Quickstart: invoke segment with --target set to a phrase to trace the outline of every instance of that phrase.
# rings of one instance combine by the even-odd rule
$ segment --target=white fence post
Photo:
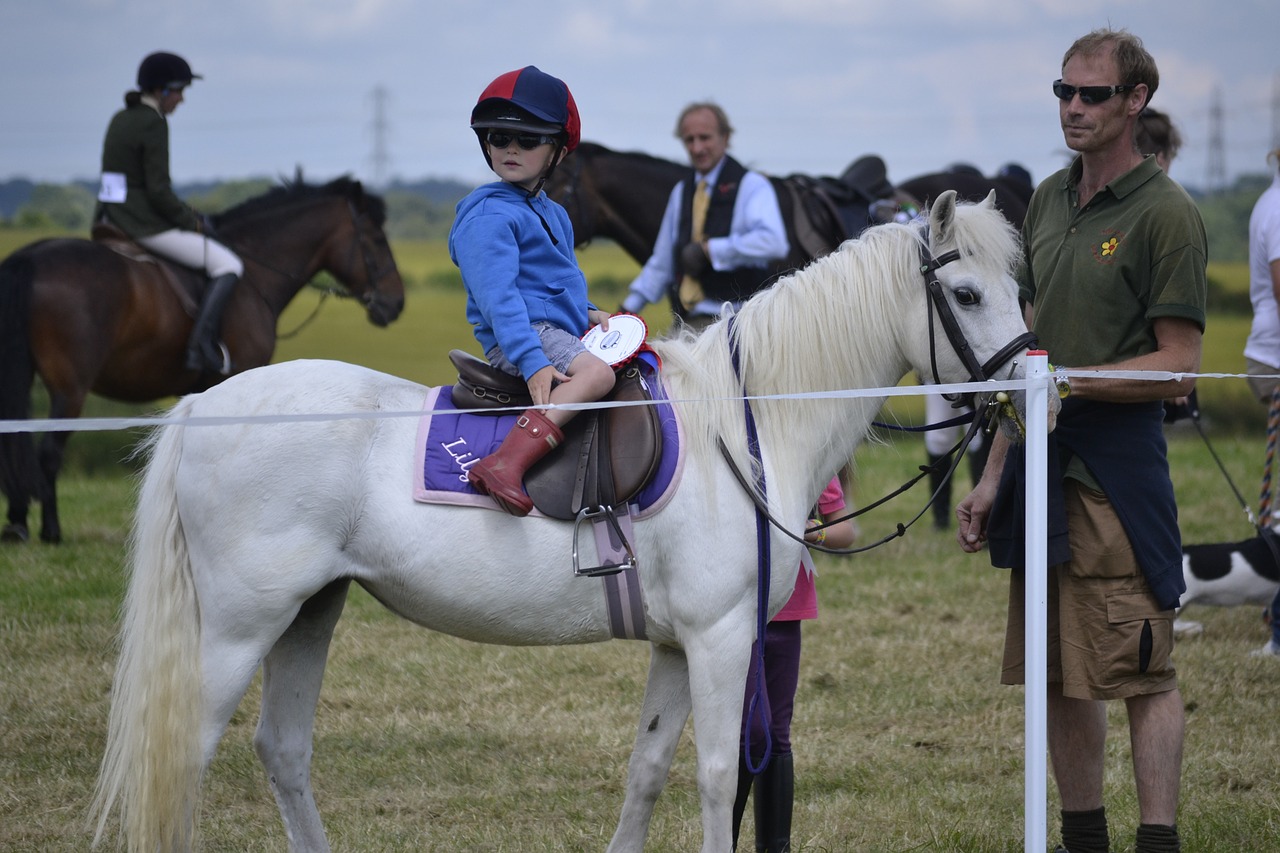
[[[1047,353],[1040,350],[1029,351],[1026,375],[1026,440],[1025,575],[1025,711],[1024,734],[1025,751],[1024,814],[1025,850],[1029,853],[1043,853],[1047,846],[1047,736],[1046,731],[1047,709],[1047,492],[1046,475],[1049,391],[1050,387]]]

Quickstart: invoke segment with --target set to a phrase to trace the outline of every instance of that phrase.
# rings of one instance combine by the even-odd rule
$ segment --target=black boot
[[[935,530],[945,531],[949,528],[951,517],[951,480],[946,477],[950,459],[948,455],[939,456],[929,453],[928,458],[930,469],[930,494],[937,493],[932,506],[932,511]]]
[[[188,344],[185,365],[187,369],[203,372],[213,372],[228,376],[231,371],[229,356],[220,343],[222,314],[234,291],[239,276],[232,274],[224,274],[210,281]]]
[[[747,767],[746,761],[740,753],[737,783],[737,790],[733,810],[733,832],[732,836],[733,844],[732,850],[736,851],[740,834],[741,824],[750,792],[757,776],[751,773]]]
[[[756,853],[789,853],[794,793],[793,753],[776,754],[755,781],[753,801],[756,833]]]

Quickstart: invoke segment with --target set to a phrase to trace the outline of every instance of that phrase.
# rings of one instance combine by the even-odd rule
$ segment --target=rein
[[[953,250],[935,258],[928,250],[928,231],[926,227],[922,240],[920,271],[923,275],[928,297],[954,350],[964,363],[973,382],[988,381],[1000,366],[1021,350],[1035,347],[1037,337],[1028,330],[999,349],[987,362],[980,364],[952,311],[936,273],[939,268],[960,259],[959,250]],[[718,446],[732,473],[751,499],[756,509],[758,529],[766,521],[788,537],[808,547],[831,554],[850,555],[871,550],[901,536],[929,510],[942,488],[941,483],[920,511],[906,524],[899,522],[894,531],[877,541],[857,548],[836,549],[808,542],[788,529],[769,512],[766,503],[762,463],[756,487],[752,487],[734,462],[722,436],[717,438]],[[969,444],[986,425],[999,403],[994,399],[984,407],[980,416],[975,412],[970,427],[949,453],[952,460],[943,481],[949,480],[960,463]],[[891,493],[866,506],[814,528],[820,529],[860,515],[882,505],[908,490],[932,470],[932,466],[921,466],[920,473]],[[744,397],[744,408],[749,440],[748,448],[754,461],[762,462],[749,400]],[[733,334],[734,319],[731,315],[727,325],[732,363],[738,380],[742,381],[737,344]],[[935,382],[941,384],[938,376],[933,329],[933,311],[929,311],[930,360]],[[941,424],[924,427],[930,429],[964,422],[970,417],[966,415]]]
[[[801,535],[793,533],[774,517],[734,463],[722,438],[718,440],[718,446],[736,480],[752,498],[757,514],[761,514],[785,536],[813,550],[836,555],[851,555],[872,550],[904,535],[932,506],[962,460],[969,445],[987,423],[994,405],[991,404],[980,418],[975,414],[962,416],[940,423],[917,428],[900,428],[906,431],[923,431],[969,422],[969,429],[942,457],[951,459],[943,479],[918,513],[906,523],[898,522],[895,530],[876,541],[862,546],[840,549],[809,542]],[[918,482],[935,469],[935,464],[920,466],[919,473],[891,492],[871,503],[805,530],[820,530],[862,515],[885,504],[914,487]]]

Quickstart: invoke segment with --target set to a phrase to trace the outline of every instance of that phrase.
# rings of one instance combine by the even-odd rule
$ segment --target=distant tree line
[[[55,229],[88,233],[95,205],[96,184],[78,180],[67,184],[37,183],[21,178],[0,182],[0,227]],[[388,235],[394,239],[428,239],[445,237],[452,223],[456,203],[473,189],[470,185],[451,180],[427,179],[414,182],[394,182],[380,193],[388,207]],[[264,192],[278,182],[267,178],[175,185],[177,194],[202,212],[214,214]]]
[[[56,228],[87,233],[95,204],[96,185],[81,180],[65,184],[35,183],[21,178],[0,182],[0,227]],[[450,179],[427,179],[413,182],[395,181],[380,193],[388,205],[388,235],[394,239],[433,239],[446,237],[453,220],[455,204],[473,188],[469,185]],[[1253,205],[1271,181],[1267,174],[1241,175],[1229,189],[1209,195],[1191,191],[1201,211],[1209,238],[1211,260],[1230,263],[1247,261],[1248,221]],[[179,195],[204,212],[215,213],[268,190],[275,182],[269,178],[250,179],[176,186]]]

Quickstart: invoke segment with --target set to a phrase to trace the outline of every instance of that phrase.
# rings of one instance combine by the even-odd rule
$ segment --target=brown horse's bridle
[[[369,217],[367,210],[358,210],[352,200],[347,198],[347,205],[351,216],[356,246],[358,246],[366,270],[367,288],[365,294],[358,299],[367,308],[372,302],[378,291],[378,285],[382,278],[395,272],[394,256],[388,251],[389,263],[386,267],[379,269],[371,251],[366,249],[361,238],[361,223]],[[356,298],[351,294],[339,291],[339,297]]]
[[[567,179],[564,185],[563,200],[559,202],[565,209],[569,216],[570,222],[574,224],[575,240],[580,240],[580,233],[595,233],[595,225],[591,208],[583,203],[580,197],[579,184],[583,169],[583,159],[579,156],[570,156],[560,165]]]

